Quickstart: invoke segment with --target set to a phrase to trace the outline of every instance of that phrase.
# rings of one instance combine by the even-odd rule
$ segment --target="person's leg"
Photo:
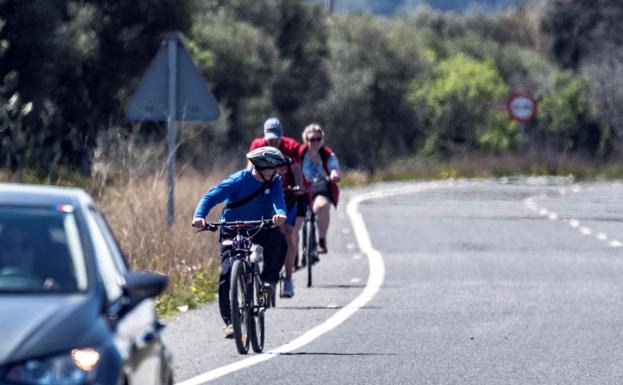
[[[230,270],[225,274],[221,273],[219,277],[218,296],[220,313],[223,320],[226,325],[231,324],[231,312],[229,299],[230,281]]]
[[[291,280],[292,274],[294,267],[294,260],[297,253],[297,244],[295,239],[294,224],[296,220],[297,210],[297,204],[295,200],[288,205],[287,210],[287,219],[285,224],[281,226],[281,230],[282,230],[286,238],[287,244],[287,250],[284,267],[285,267],[285,275],[286,280]]]
[[[292,274],[294,267],[295,257],[297,253],[297,243],[295,239],[294,239],[298,233],[296,233],[294,227],[288,224],[284,224],[282,227],[283,232],[286,238],[287,244],[287,251],[284,264],[285,268],[285,276],[286,280],[291,280]]]
[[[314,198],[313,207],[313,211],[316,216],[316,220],[318,229],[319,245],[319,252],[326,252],[326,237],[328,230],[330,219],[330,201],[326,196],[322,195],[318,195]]]
[[[227,325],[231,324],[231,313],[229,297],[230,285],[230,281],[232,261],[230,257],[231,246],[222,246],[222,242],[221,243],[221,272],[219,278],[218,292],[219,296],[219,308],[221,316],[225,324]],[[221,234],[221,241],[222,241],[223,237]]]
[[[279,280],[279,273],[284,262],[287,251],[287,242],[283,233],[279,230],[275,228],[270,228],[261,231],[260,233],[255,236],[254,241],[263,247],[264,259],[264,267],[261,273],[261,278],[264,282],[275,283]]]
[[[299,266],[298,255],[300,248],[300,233],[306,213],[308,203],[308,199],[307,195],[297,197],[297,212],[294,224],[294,238],[296,250],[294,261],[295,268]]]
[[[297,216],[295,220],[293,235],[295,244],[295,248],[296,252],[294,256],[294,267],[295,269],[298,265],[299,267],[298,255],[300,248],[300,231],[302,227],[304,218],[304,216]]]

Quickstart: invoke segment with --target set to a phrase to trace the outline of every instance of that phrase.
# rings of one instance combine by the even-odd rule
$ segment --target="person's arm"
[[[273,216],[273,223],[276,225],[284,224],[287,218],[286,213],[286,208],[283,189],[282,186],[281,177],[278,177],[273,180],[272,185],[270,189],[271,193],[271,199],[273,203],[273,208],[275,213]]]
[[[329,157],[327,164],[330,174],[329,176],[330,180],[336,182],[340,180],[340,174],[339,163],[337,158],[333,152]]]
[[[193,216],[193,225],[197,226],[197,225],[201,226],[205,225],[205,218],[214,206],[222,202],[230,196],[240,181],[231,177],[230,177],[208,191],[199,202]]]
[[[293,163],[289,166],[293,174],[294,180],[296,185],[299,188],[296,192],[297,195],[301,195],[305,193],[305,188],[304,179],[301,166],[300,163]]]

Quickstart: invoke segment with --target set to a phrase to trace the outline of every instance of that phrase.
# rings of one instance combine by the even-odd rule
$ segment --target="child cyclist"
[[[254,167],[250,169],[243,169],[231,175],[218,185],[209,190],[198,203],[192,223],[194,227],[205,228],[205,218],[214,206],[224,201],[225,207],[220,217],[220,221],[240,221],[264,219],[272,218],[274,225],[278,226],[284,223],[286,219],[284,196],[281,179],[277,170],[290,164],[290,160],[274,147],[260,147],[245,155]],[[263,247],[264,261],[264,268],[260,276],[263,282],[262,290],[268,292],[272,291],[272,284],[278,281],[280,269],[284,262],[287,249],[287,242],[282,232],[277,227],[266,227],[254,237],[254,242]],[[221,315],[226,325],[224,330],[226,338],[233,338],[233,333],[229,296],[230,280],[230,270],[233,262],[230,257],[231,246],[223,246],[221,241],[221,272],[219,280],[219,306]],[[226,228],[221,228],[220,240],[230,237]]]

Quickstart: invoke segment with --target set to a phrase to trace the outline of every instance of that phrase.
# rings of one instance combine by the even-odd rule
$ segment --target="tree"
[[[480,61],[462,54],[458,54],[440,61],[434,68],[430,77],[412,82],[409,97],[416,110],[425,110],[423,121],[427,128],[427,136],[424,152],[428,154],[439,154],[446,156],[461,151],[478,149],[478,139],[492,122],[496,115],[494,105],[500,104],[509,91],[490,60]]]
[[[22,123],[31,130],[28,147],[34,150],[31,156],[18,166],[38,166],[46,170],[56,163],[80,168],[85,172],[89,171],[90,149],[94,146],[97,133],[123,121],[122,108],[142,72],[156,51],[165,33],[175,30],[185,31],[191,26],[192,0],[145,0],[127,1],[105,0],[34,0],[25,2],[18,0],[4,0],[0,5],[0,17],[7,21],[0,37],[8,42],[9,46],[0,65],[0,78],[15,73],[19,95],[33,103],[32,112]]]
[[[542,20],[542,29],[550,38],[550,51],[553,57],[565,68],[577,70],[584,60],[603,51],[603,47],[613,44],[618,46],[622,44],[620,38],[623,34],[623,26],[620,21],[623,17],[623,2],[616,0],[552,0],[547,3]]]
[[[332,86],[317,115],[317,120],[326,128],[328,143],[335,148],[341,161],[347,166],[364,168],[372,170],[399,156],[408,156],[414,148],[420,134],[416,121],[416,114],[406,97],[409,83],[417,74],[428,70],[421,43],[408,23],[377,19],[368,15],[339,15],[333,17],[330,24],[330,44],[331,56],[329,71]]]

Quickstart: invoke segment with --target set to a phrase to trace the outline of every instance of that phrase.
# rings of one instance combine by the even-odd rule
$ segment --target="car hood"
[[[0,299],[0,349],[0,365],[18,361],[29,358],[40,357],[51,354],[64,352],[76,347],[84,346],[90,341],[85,341],[85,336],[97,334],[92,332],[92,327],[102,323],[96,322],[99,317],[98,312],[98,302],[92,297],[85,294],[57,295],[9,295],[1,294]]]

